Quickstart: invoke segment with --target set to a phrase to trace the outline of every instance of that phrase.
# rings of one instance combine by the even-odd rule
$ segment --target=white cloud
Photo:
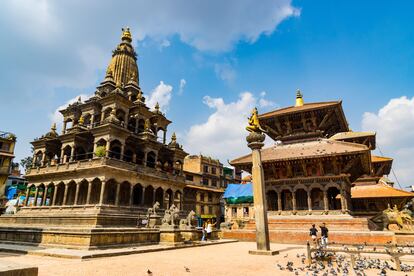
[[[186,84],[186,80],[185,79],[181,79],[179,84],[179,88],[178,95],[182,95],[184,91],[184,88]]]
[[[208,96],[204,96],[203,103],[215,111],[208,117],[206,122],[199,124],[193,125],[189,130],[184,137],[184,148],[191,153],[201,153],[212,156],[214,158],[219,158],[225,166],[227,163],[227,159],[232,159],[249,152],[245,138],[249,133],[244,129],[247,125],[247,120],[253,107],[257,106],[258,100],[251,92],[244,92],[239,95],[238,101],[227,103],[221,98],[212,98]]]
[[[217,77],[224,81],[231,82],[236,78],[236,72],[232,66],[228,63],[223,63],[221,64],[216,64],[214,68],[216,73]]]
[[[62,127],[63,123],[63,117],[61,113],[59,111],[66,108],[70,104],[72,104],[76,102],[80,99],[82,102],[87,99],[91,97],[91,95],[81,94],[70,99],[64,104],[56,108],[54,112],[48,115],[52,123],[56,123],[57,124],[57,128],[59,129]]]
[[[377,145],[384,154],[390,157],[394,158],[393,167],[398,179],[403,187],[413,185],[414,181],[412,170],[414,166],[414,158],[411,157],[414,155],[414,97],[410,99],[404,96],[403,97],[392,99],[376,113],[365,112],[363,116],[362,125],[363,130],[373,130],[377,132]]]
[[[260,94],[259,104],[260,108],[261,106],[262,108],[275,106],[275,103],[273,101],[266,99],[265,100],[266,92],[264,91],[263,90]]]
[[[160,84],[151,91],[150,95],[145,98],[147,98],[146,103],[147,106],[153,109],[158,101],[161,111],[166,112],[171,99],[173,88],[171,85],[166,84],[162,81],[160,81]]]

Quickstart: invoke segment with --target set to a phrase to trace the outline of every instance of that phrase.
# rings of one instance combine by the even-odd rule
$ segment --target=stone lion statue
[[[156,201],[152,208],[148,208],[147,213],[148,216],[152,215],[156,215],[157,214],[156,211],[160,208],[160,204],[157,200],[157,203]]]
[[[164,216],[162,220],[162,224],[165,225],[175,225],[175,221],[178,219],[179,215],[179,210],[173,203],[169,209],[165,210],[165,212]]]
[[[192,221],[193,221],[195,216],[195,212],[192,210],[191,210],[185,219],[181,219],[180,222],[180,226],[183,225],[185,225],[191,227],[192,225]]]
[[[413,223],[414,221],[410,214],[404,210],[400,211],[398,209],[396,205],[391,209],[389,205],[388,204],[388,208],[382,212],[381,216],[383,224],[383,228],[386,229],[390,230],[390,226],[393,225],[397,225],[399,231],[400,230],[412,230]]]

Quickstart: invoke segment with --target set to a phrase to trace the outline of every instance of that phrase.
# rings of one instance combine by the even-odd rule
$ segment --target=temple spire
[[[296,95],[296,102],[295,106],[297,107],[305,105],[304,104],[303,96],[300,90],[298,89],[297,88]]]

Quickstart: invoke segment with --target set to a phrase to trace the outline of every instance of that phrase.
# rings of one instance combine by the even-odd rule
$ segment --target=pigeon
[[[184,266],[184,269],[187,271],[185,272],[190,272],[190,269],[189,268]]]
[[[147,273],[148,275],[152,275],[152,271],[151,271],[148,269],[147,268]]]
[[[288,257],[288,254],[287,254],[283,257],[286,258]]]

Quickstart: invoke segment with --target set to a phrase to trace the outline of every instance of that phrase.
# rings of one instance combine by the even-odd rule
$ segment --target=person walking
[[[206,233],[206,225],[205,221],[202,225],[202,237],[201,241],[206,241],[207,236]]]
[[[328,241],[328,228],[327,228],[325,223],[323,223],[321,227],[320,225],[321,233],[321,244],[323,247],[327,247]]]
[[[316,245],[317,239],[317,233],[318,231],[316,227],[315,228],[315,224],[312,224],[312,226],[309,231],[310,231],[309,234],[311,237],[314,244],[315,245]]]
[[[213,226],[217,225],[215,224],[217,223],[212,224],[210,219],[209,221],[208,219],[206,230],[207,235],[207,239],[211,239],[211,234],[213,231]]]

